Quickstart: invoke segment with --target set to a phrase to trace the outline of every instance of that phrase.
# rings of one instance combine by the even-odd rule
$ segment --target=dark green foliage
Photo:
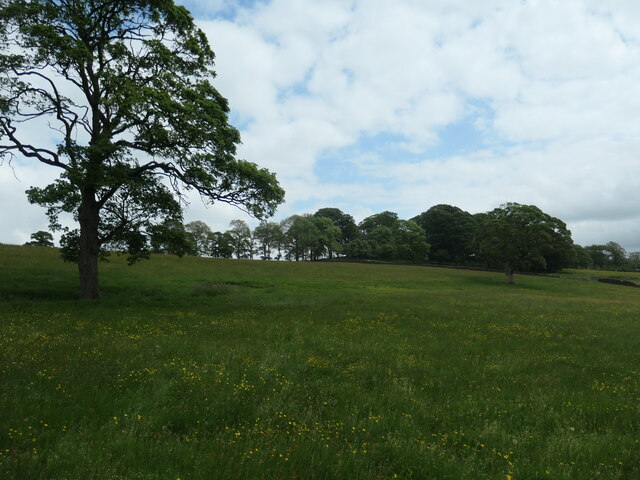
[[[314,216],[319,217],[323,217],[331,219],[336,226],[341,230],[341,244],[344,246],[361,235],[360,231],[352,216],[343,212],[337,208],[322,208],[315,212]]]
[[[179,256],[196,254],[196,248],[191,237],[185,229],[185,226],[179,221],[168,219],[161,223],[150,227],[149,232],[151,249],[153,253],[159,253],[170,254]]]
[[[591,257],[584,247],[576,244],[574,244],[574,262],[571,266],[574,268],[581,268],[583,269],[592,268],[592,262]]]
[[[313,251],[313,255],[314,259],[327,258],[330,260],[337,254],[341,254],[344,248],[343,240],[344,236],[339,226],[335,224],[331,218],[314,215],[310,219],[316,228],[318,236],[316,245]]]
[[[53,235],[49,232],[45,231],[39,231],[34,233],[30,235],[31,240],[25,243],[26,246],[37,246],[50,247],[54,247]]]
[[[195,254],[200,256],[205,255],[210,255],[211,249],[210,241],[211,242],[212,231],[203,221],[193,221],[184,225],[184,228],[188,235],[190,241],[194,246]]]
[[[366,218],[358,225],[362,233],[362,238],[357,238],[348,245],[347,250],[350,256],[354,258],[388,261],[406,261],[414,263],[425,263],[429,252],[429,244],[427,244],[424,230],[413,221],[401,220],[396,213],[386,211]]]
[[[232,220],[230,223],[230,228],[227,232],[229,243],[232,248],[234,253],[238,259],[248,259],[253,258],[254,252],[254,239],[250,228],[246,222],[242,220]]]
[[[547,220],[550,231],[551,240],[548,244],[541,246],[541,253],[544,260],[544,265],[542,270],[531,269],[531,271],[558,272],[565,268],[575,265],[577,259],[577,255],[571,235],[565,223],[558,219],[550,216]]]
[[[380,227],[385,227],[391,229],[395,228],[399,219],[397,213],[388,211],[385,211],[380,213],[369,216],[361,221],[358,226],[363,234],[366,236],[372,234],[374,230]]]
[[[609,260],[612,266],[616,268],[621,268],[624,266],[626,257],[626,251],[622,246],[615,242],[610,241],[605,246],[605,251],[608,255]]]
[[[312,220],[310,215],[294,215],[282,221],[282,228],[285,236],[286,248],[286,259],[298,261],[302,260],[313,260],[314,252],[318,247],[320,231]]]
[[[608,255],[606,251],[606,245],[590,245],[585,247],[584,246],[584,250],[589,257],[590,261],[590,268],[606,268],[610,264],[610,260]]]
[[[232,258],[233,254],[233,239],[232,235],[228,232],[213,232],[211,236],[210,245],[211,250],[210,255],[215,258]]]
[[[534,271],[555,271],[572,264],[574,252],[570,232],[562,221],[546,214],[533,205],[522,205],[515,203],[508,203],[485,214],[475,216],[478,223],[479,252],[491,267],[503,267],[509,283],[513,283],[513,275],[517,270]]]
[[[622,270],[629,265],[630,266],[625,249],[615,242],[609,242],[604,245],[590,245],[583,248],[590,259],[590,267],[593,268],[599,269]]]
[[[397,259],[409,261],[413,263],[424,263],[427,259],[430,248],[429,244],[424,239],[424,231],[416,222],[404,220],[399,220],[394,231],[393,239],[395,246],[395,258]]]
[[[371,259],[373,255],[370,242],[363,238],[356,238],[347,245],[346,250],[347,257],[355,259]]]
[[[471,214],[451,205],[439,204],[411,219],[425,231],[427,242],[431,245],[430,254],[430,260],[443,263],[464,264],[472,251],[473,242],[476,231],[476,226]]]
[[[640,252],[631,252],[628,256],[628,268],[632,271],[640,271]]]
[[[284,220],[280,225],[283,232],[287,259],[299,261],[304,259],[313,261],[325,258],[331,259],[344,250],[342,233],[340,228],[335,224],[332,218],[307,214],[305,215],[294,215]]]
[[[284,234],[280,224],[275,222],[268,222],[262,221],[254,230],[253,235],[258,245],[262,260],[272,260],[272,255],[274,250],[278,250],[278,260],[281,254],[282,245],[284,241]]]

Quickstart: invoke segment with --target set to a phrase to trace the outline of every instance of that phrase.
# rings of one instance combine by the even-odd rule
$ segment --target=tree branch
[[[16,151],[20,152],[24,157],[35,158],[41,162],[50,165],[69,170],[69,166],[61,162],[58,154],[48,149],[34,147],[33,145],[22,143],[15,135],[16,128],[11,126],[11,120],[6,117],[0,117],[0,133],[8,137],[13,145],[0,145],[0,153]]]

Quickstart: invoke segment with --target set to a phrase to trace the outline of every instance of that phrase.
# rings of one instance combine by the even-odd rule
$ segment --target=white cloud
[[[48,222],[43,208],[27,203],[25,191],[32,186],[44,186],[57,178],[58,170],[53,168],[44,168],[34,162],[22,162],[5,160],[0,166],[0,210],[0,243],[21,244],[29,240],[32,233],[41,230],[48,230]]]

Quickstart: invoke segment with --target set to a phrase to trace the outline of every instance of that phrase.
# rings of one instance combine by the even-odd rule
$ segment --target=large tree
[[[342,240],[343,238],[342,232],[339,226],[335,224],[331,218],[313,215],[309,218],[316,227],[318,232],[318,239],[316,244],[312,251],[312,260],[317,260],[326,257],[331,261],[336,253],[341,253],[343,248]]]
[[[628,262],[629,268],[633,271],[640,271],[640,252],[631,252],[628,256]]]
[[[353,240],[361,236],[361,233],[353,217],[350,215],[343,212],[337,208],[322,208],[314,213],[314,217],[322,217],[331,219],[336,226],[341,230],[341,243],[343,247]]]
[[[211,238],[213,233],[207,224],[199,220],[190,222],[184,225],[184,228],[188,235],[189,240],[193,244],[195,252],[194,253],[199,256],[206,256],[211,254]]]
[[[431,245],[430,258],[438,262],[463,264],[471,252],[475,231],[475,223],[471,214],[454,206],[443,204],[439,204],[411,219],[425,230],[427,242]]]
[[[282,227],[285,237],[287,254],[285,255],[289,259],[295,259],[295,261],[313,260],[314,251],[318,246],[320,239],[320,232],[311,215],[306,214],[304,215],[293,215],[289,217],[282,222]]]
[[[229,232],[223,232],[215,231],[210,236],[210,255],[215,258],[232,258],[234,251],[233,244],[234,240],[232,236]]]
[[[615,242],[611,241],[604,246],[604,250],[608,255],[610,264],[614,269],[618,270],[623,268],[626,262],[627,255],[625,250],[622,246]]]
[[[543,212],[538,207],[531,205],[523,205],[516,203],[507,203],[485,214],[476,216],[479,226],[479,245],[481,255],[493,266],[502,265],[509,284],[514,284],[514,273],[520,269],[533,270],[539,268],[548,270],[548,263],[545,257],[553,256],[555,270],[569,265],[569,259],[573,250],[573,243],[570,232],[562,221]],[[559,260],[564,258],[567,263],[563,263]]]
[[[423,263],[427,261],[431,246],[427,243],[424,230],[416,222],[409,220],[399,220],[394,233],[395,256],[399,260],[409,261],[415,263]]]
[[[250,228],[244,220],[236,219],[230,222],[230,228],[227,232],[233,251],[238,259],[252,259],[254,254],[254,239]]]
[[[208,202],[225,202],[239,207],[259,218],[270,216],[285,196],[273,174],[235,156],[240,137],[238,131],[228,123],[229,104],[212,85],[214,55],[203,32],[196,27],[189,11],[170,0],[1,0],[0,5],[0,155],[38,161],[60,170],[60,178],[46,188],[32,188],[28,193],[30,201],[47,207],[52,226],[62,228],[57,216],[63,212],[71,213],[79,224],[79,231],[68,231],[63,238],[67,256],[78,261],[82,297],[99,299],[98,262],[101,251],[112,249],[129,251],[132,261],[145,252],[147,245],[146,235],[152,226],[166,219],[181,220],[184,190],[195,190]]]
[[[388,211],[384,211],[367,217],[360,222],[358,226],[361,231],[364,235],[369,235],[376,229],[380,227],[385,227],[392,229],[396,227],[399,218],[397,213]]]
[[[585,248],[585,247],[575,244],[574,245],[574,256],[573,254],[574,261],[572,267],[577,268],[588,269],[593,267],[593,261],[591,257]]]
[[[283,233],[280,223],[262,221],[254,230],[253,235],[257,243],[263,260],[271,260],[273,251],[280,248],[283,241]]]

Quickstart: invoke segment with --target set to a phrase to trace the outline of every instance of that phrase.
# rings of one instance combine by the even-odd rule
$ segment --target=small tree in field
[[[34,233],[30,235],[31,241],[24,244],[27,246],[35,246],[54,247],[53,237],[51,233],[46,231],[39,231]]]
[[[225,202],[239,207],[259,218],[270,216],[285,195],[272,173],[235,157],[240,133],[228,123],[229,104],[212,85],[214,55],[203,32],[196,27],[189,11],[170,0],[5,0],[0,3],[0,155],[37,161],[60,170],[60,178],[44,188],[30,188],[29,201],[47,207],[52,228],[62,229],[58,217],[63,212],[71,213],[80,226],[62,236],[65,257],[78,262],[82,298],[99,298],[98,262],[101,252],[111,249],[129,252],[131,262],[147,254],[149,231],[165,220],[182,221],[183,190],[194,190],[208,202]],[[46,134],[38,131],[50,127]]]

